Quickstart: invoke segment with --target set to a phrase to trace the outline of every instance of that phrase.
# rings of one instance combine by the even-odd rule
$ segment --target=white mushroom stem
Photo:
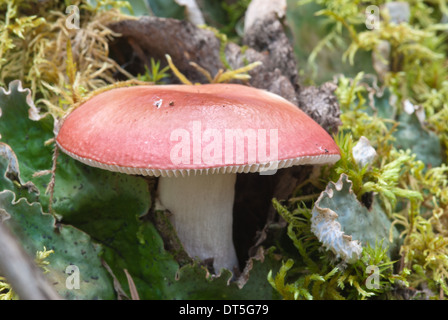
[[[183,245],[186,252],[193,258],[203,260],[213,258],[213,265],[215,272],[219,274],[221,269],[225,268],[233,271],[238,264],[232,236],[233,216],[233,208],[236,178],[236,174],[216,174],[210,175],[202,174],[184,177],[163,177],[159,178],[158,194],[161,204],[172,213],[171,220]]]

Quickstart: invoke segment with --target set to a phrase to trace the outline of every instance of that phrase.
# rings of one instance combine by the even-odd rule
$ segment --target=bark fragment
[[[318,88],[314,87],[301,88],[299,84],[298,67],[294,58],[293,48],[284,31],[284,27],[276,15],[269,14],[266,18],[259,17],[245,35],[243,41],[245,45],[243,47],[231,42],[223,44],[212,30],[198,27],[187,21],[166,18],[152,17],[143,17],[137,20],[124,20],[110,25],[111,30],[122,35],[111,46],[111,52],[114,57],[123,67],[136,74],[144,71],[143,65],[150,65],[150,57],[160,61],[166,66],[165,54],[169,54],[177,68],[192,82],[207,83],[205,76],[192,66],[191,61],[207,70],[213,75],[229,66],[234,70],[256,61],[261,61],[262,65],[249,72],[251,78],[247,84],[276,93],[297,105],[328,131],[333,131],[338,124],[339,111],[337,101],[333,94],[335,88],[333,84],[327,83]],[[179,82],[174,77],[171,82]]]

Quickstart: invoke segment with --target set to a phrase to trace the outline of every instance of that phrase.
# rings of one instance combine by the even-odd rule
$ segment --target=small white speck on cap
[[[154,102],[154,106],[156,106],[158,110],[162,105],[163,101],[164,100],[160,99]]]

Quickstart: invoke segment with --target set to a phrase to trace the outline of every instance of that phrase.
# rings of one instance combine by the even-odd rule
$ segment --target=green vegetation
[[[396,23],[392,20],[383,2],[317,1],[300,1],[299,6],[309,6],[313,2],[316,16],[323,17],[329,31],[327,36],[318,42],[309,57],[309,63],[319,67],[319,54],[325,48],[336,51],[345,48],[342,60],[359,72],[352,78],[340,74],[336,80],[338,87],[335,93],[340,104],[342,125],[335,139],[341,150],[341,159],[324,177],[324,181],[337,181],[342,173],[348,176],[358,200],[368,207],[371,201],[365,201],[369,196],[378,202],[400,233],[401,244],[399,252],[389,260],[381,246],[371,243],[363,248],[363,258],[344,270],[346,276],[341,278],[337,262],[329,260],[333,253],[318,251],[319,245],[307,225],[314,203],[284,206],[276,202],[277,211],[289,222],[288,234],[302,257],[286,261],[276,276],[270,274],[269,281],[286,299],[365,298],[369,297],[399,299],[408,298],[447,299],[448,222],[447,193],[447,153],[446,116],[448,109],[446,94],[446,72],[447,54],[445,44],[447,25],[441,20],[447,8],[441,3],[436,4],[423,1],[409,2],[410,14],[403,22]],[[382,257],[371,261],[382,270],[380,290],[369,291],[360,284],[367,279],[365,257]],[[377,154],[371,163],[359,167],[353,153],[353,148],[361,137],[366,137]],[[376,65],[376,74],[366,74],[362,65],[354,64],[355,56],[361,52],[370,54],[373,58],[381,59],[381,69]],[[367,30],[365,14],[368,5],[376,5],[381,15],[381,25],[379,29]],[[388,50],[386,55],[380,48],[385,43]],[[319,290],[322,286],[327,286],[326,290]]]
[[[62,296],[74,299],[110,299],[131,297],[129,274],[141,299],[278,299],[448,299],[448,121],[447,22],[448,10],[444,2],[418,1],[403,2],[402,20],[397,22],[395,12],[386,9],[391,2],[377,1],[319,0],[289,1],[288,21],[292,28],[304,83],[320,84],[324,81],[333,81],[337,86],[335,93],[341,109],[341,126],[334,138],[341,151],[341,160],[332,167],[323,167],[317,179],[311,178],[300,184],[290,199],[273,199],[273,204],[286,228],[269,225],[269,240],[250,261],[252,268],[244,286],[236,282],[227,285],[232,274],[225,272],[219,277],[211,276],[207,269],[165,249],[164,241],[169,234],[161,235],[160,222],[144,215],[152,208],[153,180],[90,168],[62,154],[57,155],[54,148],[54,123],[83,100],[110,87],[144,82],[165,83],[172,74],[182,77],[168,56],[169,67],[162,68],[160,61],[152,60],[145,73],[137,76],[128,73],[109,56],[109,41],[118,36],[106,27],[109,22],[130,18],[123,11],[132,13],[132,1],[72,1],[81,11],[81,33],[66,28],[66,3],[51,1],[0,0],[0,213],[10,216],[4,223],[20,238],[25,249],[45,271],[49,280],[62,283],[57,289]],[[349,215],[377,214],[389,221],[390,227],[373,241],[360,241],[363,249],[359,259],[349,263],[340,260],[330,246],[325,248],[313,231],[312,218],[318,206],[333,200],[322,197],[327,187],[334,191],[334,202],[349,203]],[[221,60],[226,66],[225,45],[230,41],[239,42],[242,18],[249,1],[241,0],[231,4],[210,0],[203,8],[209,29],[221,40]],[[82,290],[73,292],[63,286],[67,261],[80,267],[89,278]],[[223,82],[235,79],[247,79],[247,71],[259,65],[255,63],[236,70],[225,69],[212,76],[199,65],[194,65],[211,82]],[[367,139],[376,154],[368,163],[361,164],[353,151],[361,139]],[[367,29],[365,10],[371,5],[378,6],[381,22],[379,29]],[[152,10],[162,16],[184,16],[179,5],[173,12],[160,1],[149,1]],[[0,277],[0,299],[18,299],[5,278]],[[346,235],[358,240],[343,221],[338,221]],[[304,31],[313,42],[303,44],[298,36]],[[298,22],[290,18],[297,12],[308,18]],[[346,177],[340,191],[334,186],[342,177]],[[115,85],[116,74],[129,80]],[[337,208],[327,207],[337,213]]]

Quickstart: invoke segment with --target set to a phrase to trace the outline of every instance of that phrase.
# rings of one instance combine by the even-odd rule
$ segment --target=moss
[[[311,210],[303,203],[294,208],[294,206],[288,207],[274,199],[273,203],[278,212],[288,223],[287,233],[300,257],[295,256],[294,253],[284,254],[284,263],[278,272],[274,275],[272,271],[268,274],[268,281],[281,295],[283,299],[299,300],[300,299],[314,300],[329,299],[362,299],[375,297],[380,298],[390,293],[395,283],[406,284],[405,272],[397,274],[393,272],[393,264],[388,255],[388,248],[384,246],[381,241],[374,244],[365,246],[360,259],[354,263],[347,265],[337,260],[332,252],[320,250],[320,244],[311,230]]]
[[[399,149],[394,145],[395,139],[392,133],[395,128],[395,120],[380,117],[369,109],[377,105],[374,100],[371,106],[366,95],[369,91],[367,84],[361,81],[363,74],[353,79],[341,78],[336,93],[341,105],[342,127],[335,139],[341,150],[341,160],[332,167],[326,179],[336,181],[342,173],[347,175],[349,180],[353,182],[353,190],[360,202],[364,201],[363,196],[369,193],[376,194],[394,227],[400,227],[402,245],[399,253],[401,258],[393,262],[386,259],[380,260],[388,266],[393,266],[397,273],[389,272],[385,279],[387,283],[380,291],[371,293],[361,285],[367,276],[365,272],[366,264],[351,265],[343,271],[344,277],[339,271],[334,274],[350,284],[354,291],[350,290],[346,293],[338,291],[339,295],[332,298],[368,298],[378,295],[394,295],[397,288],[407,284],[418,293],[429,287],[432,298],[444,299],[447,295],[448,219],[447,195],[448,169],[445,164],[435,167],[429,167],[408,150]],[[300,254],[302,260],[313,275],[324,277],[330,270],[319,263],[330,259],[331,253],[311,258],[309,254],[317,252],[316,246],[322,245],[308,232],[308,226],[305,222],[314,204],[303,205],[300,209],[292,210],[275,203],[277,210],[288,223],[288,234]],[[323,295],[316,297],[311,293],[311,278],[298,280],[291,286],[282,284],[283,278],[294,270],[290,261],[282,269],[277,280],[271,275],[270,282],[286,298],[296,297],[309,298],[331,298]],[[356,141],[365,134],[378,154],[372,163],[359,167],[353,155],[353,149]],[[371,255],[379,255],[383,248],[374,247],[369,249]],[[309,297],[303,289],[304,284],[308,289]],[[332,293],[336,288],[328,288]],[[400,279],[398,287],[396,279]],[[304,238],[308,239],[305,246]],[[323,284],[322,277],[319,283]]]
[[[276,249],[283,258],[283,264],[279,271],[267,274],[268,282],[285,299],[340,299],[401,298],[399,291],[406,287],[412,298],[420,298],[423,292],[430,292],[423,297],[446,299],[448,292],[448,171],[446,164],[448,156],[448,83],[446,35],[447,24],[443,22],[448,13],[445,2],[427,2],[420,0],[409,2],[409,14],[403,22],[397,24],[383,8],[385,1],[301,0],[300,5],[312,2],[319,8],[315,14],[325,21],[326,34],[309,55],[308,63],[317,68],[321,53],[333,48],[344,48],[343,63],[353,65],[360,54],[372,55],[372,65],[355,66],[364,70],[353,77],[345,75],[334,77],[337,88],[335,94],[340,104],[342,125],[335,139],[341,150],[341,160],[334,166],[321,171],[318,182],[309,180],[313,185],[307,194],[303,185],[297,186],[296,196],[285,205],[274,199],[274,207],[286,223],[286,244],[278,238]],[[66,26],[65,3],[31,0],[0,1],[0,87],[18,78],[32,90],[33,98],[37,105],[57,118],[62,117],[71,106],[91,95],[106,90],[113,83],[117,72],[128,79],[135,79],[109,57],[108,43],[116,34],[106,27],[108,23],[130,17],[122,14],[118,9],[129,4],[125,1],[100,0],[93,7],[88,0],[78,0],[71,3],[79,7],[82,18],[79,32],[75,32]],[[401,245],[398,258],[390,257],[384,243],[366,244],[358,261],[349,265],[340,262],[332,252],[321,250],[322,245],[311,230],[311,213],[314,206],[313,201],[328,183],[337,181],[342,174],[348,177],[357,200],[369,208],[369,198],[374,194],[390,221],[400,232]],[[224,49],[229,39],[221,27],[221,32],[214,30],[221,43],[221,62],[226,69],[213,76],[198,65],[194,66],[212,82],[225,82],[233,79],[248,80],[248,71],[256,67],[258,62],[233,71],[227,64]],[[366,138],[378,155],[369,163],[359,167],[352,150],[362,137]],[[440,144],[440,148],[421,150],[419,144],[402,143],[402,134],[428,132],[437,137],[426,144]],[[370,4],[380,7],[381,28],[366,30],[365,11]],[[230,17],[229,30],[234,30],[248,1],[242,0],[224,8]],[[163,82],[167,69],[160,69],[159,64],[152,60],[152,67],[139,79],[144,81]],[[0,279],[0,298],[13,298],[12,292],[4,280]],[[378,286],[368,287],[368,281],[379,270]],[[407,114],[406,105],[412,105],[411,114]],[[375,70],[377,74],[367,74],[367,70]],[[418,133],[416,137],[430,137]]]
[[[277,275],[270,275],[270,283],[286,298],[371,298],[375,297],[392,298],[429,298],[446,299],[448,284],[448,246],[447,169],[446,165],[448,138],[446,124],[448,120],[448,109],[445,32],[448,26],[440,21],[447,10],[443,3],[431,3],[416,1],[409,3],[409,15],[400,23],[391,18],[382,1],[364,2],[315,0],[311,1],[300,1],[300,5],[313,2],[321,8],[315,14],[325,18],[330,30],[310,55],[309,63],[319,65],[319,54],[323,48],[346,46],[342,61],[351,65],[359,52],[368,52],[383,62],[382,69],[376,67],[376,74],[358,73],[356,77],[338,76],[335,81],[338,87],[335,93],[340,104],[342,125],[335,139],[341,150],[341,160],[333,166],[328,174],[323,177],[324,181],[335,181],[344,173],[353,184],[353,190],[358,200],[368,206],[369,195],[375,195],[394,226],[400,230],[402,243],[397,261],[386,260],[380,247],[364,248],[363,253],[382,258],[376,262],[385,266],[387,270],[386,274],[381,274],[382,284],[379,291],[368,291],[363,285],[366,278],[366,256],[356,265],[351,265],[343,270],[333,271],[320,263],[329,260],[332,253],[319,254],[317,248],[320,244],[309,232],[305,222],[314,203],[301,204],[300,210],[276,204],[277,211],[288,222],[288,234],[301,257],[286,258],[283,267]],[[378,155],[371,162],[363,166],[359,166],[353,154],[353,148],[362,137],[366,137]],[[365,12],[368,5],[375,5],[380,9],[381,25],[380,29],[366,30]],[[328,296],[323,295],[312,288],[317,284],[327,286]],[[414,142],[404,144],[403,134],[413,133]],[[333,278],[338,278],[339,286],[330,285]],[[386,55],[381,48],[386,42],[388,50]],[[425,148],[424,144],[434,144],[435,148]],[[406,294],[401,296],[397,295],[404,287]]]
[[[19,79],[32,90],[33,98],[37,105],[51,112],[57,119],[63,115],[66,108],[76,101],[77,95],[81,95],[114,82],[114,73],[123,73],[126,77],[134,78],[108,56],[108,41],[116,35],[105,25],[111,22],[128,17],[119,12],[118,8],[130,5],[126,2],[105,0],[97,1],[95,6],[90,5],[88,1],[82,0],[74,1],[71,5],[79,7],[80,21],[79,29],[72,30],[67,24],[68,15],[63,14],[66,9],[65,4],[53,1],[46,3],[44,8],[36,1],[15,1],[0,2],[0,56],[0,85],[5,86],[12,80]]]

